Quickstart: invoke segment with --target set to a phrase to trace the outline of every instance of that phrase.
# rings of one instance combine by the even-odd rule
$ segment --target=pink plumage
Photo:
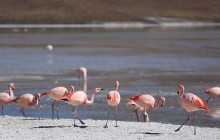
[[[56,102],[57,106],[57,119],[59,119],[58,106],[58,101],[60,100],[69,93],[74,91],[74,86],[70,86],[69,88],[69,92],[65,87],[59,86],[60,87],[56,87],[49,90],[45,92],[40,94],[40,97],[45,96],[47,96],[55,100],[54,101],[52,104],[52,119],[54,119],[54,105]]]
[[[3,105],[10,103],[11,103],[14,97],[14,95],[13,91],[15,88],[14,83],[10,83],[8,86],[8,91],[9,89],[8,93],[4,92],[0,93],[0,105],[2,105],[2,116],[3,114]]]
[[[115,81],[115,90],[111,91],[108,93],[106,99],[107,97],[107,104],[109,105],[109,109],[108,114],[107,121],[104,127],[105,128],[109,127],[107,125],[109,117],[110,112],[110,108],[111,106],[115,107],[116,111],[115,109],[116,123],[116,127],[118,126],[117,123],[117,107],[120,102],[121,98],[119,93],[118,91],[119,85],[119,81]]]
[[[67,103],[72,105],[73,107],[73,112],[74,122],[74,126],[76,126],[75,122],[75,118],[77,118],[82,124],[86,124],[83,121],[76,116],[76,110],[77,106],[84,104],[93,104],[94,100],[94,98],[95,94],[101,92],[99,91],[103,90],[103,88],[95,88],[91,94],[91,98],[89,101],[87,95],[84,91],[78,91],[72,92],[63,97],[62,101],[63,100],[67,102]]]
[[[209,109],[201,98],[194,94],[190,93],[185,93],[184,87],[183,85],[179,85],[177,91],[177,92],[179,95],[179,102],[182,107],[188,112],[188,117],[186,121],[177,129],[175,130],[176,132],[180,130],[180,129],[189,119],[189,114],[190,112],[194,112],[194,134],[196,134],[196,114],[195,112],[200,110],[204,110],[209,112],[210,111]]]
[[[21,111],[24,117],[26,117],[24,110],[24,108],[30,107],[34,107],[38,105],[40,97],[40,94],[33,95],[29,93],[25,93],[27,94],[24,94],[20,96],[19,96],[12,101],[16,102],[21,108]]]
[[[148,109],[156,110],[159,106],[163,106],[165,103],[165,99],[164,97],[160,97],[155,101],[154,97],[150,95],[146,94],[141,94],[137,95],[129,97],[132,100],[139,106],[143,108],[144,108],[144,113],[146,122],[149,122],[149,116],[146,111]]]
[[[219,96],[220,96],[220,87],[210,87],[212,88],[205,89],[203,92],[209,95],[208,99],[207,100],[207,104],[209,100],[209,99],[213,98],[214,99]]]

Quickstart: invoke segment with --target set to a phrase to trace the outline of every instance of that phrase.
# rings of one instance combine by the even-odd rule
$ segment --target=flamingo
[[[72,113],[73,111],[74,127],[78,126],[75,123],[75,119],[77,119],[83,124],[85,124],[81,119],[77,117],[76,112],[77,106],[84,104],[93,104],[94,100],[94,95],[98,93],[104,89],[102,88],[95,88],[91,94],[91,98],[89,101],[87,95],[84,91],[78,91],[72,92],[65,96],[64,96],[62,100],[63,100],[69,104],[71,104],[73,107]]]
[[[138,94],[140,95],[136,95],[129,98],[134,101],[137,105],[143,108],[144,108],[145,121],[148,122],[149,122],[149,116],[146,111],[146,110],[150,108],[150,109],[154,110],[158,109],[159,106],[162,106],[160,107],[164,106],[165,102],[165,98],[164,97],[160,97],[155,101],[154,97],[150,95],[146,94]]]
[[[209,99],[213,98],[215,99],[215,97],[220,96],[220,87],[211,87],[213,88],[209,88],[203,91],[205,93],[209,95],[209,98],[207,100],[207,104],[209,100]]]
[[[19,96],[12,101],[12,102],[16,102],[21,108],[20,111],[24,117],[26,117],[25,112],[25,110],[24,109],[28,107],[34,107],[38,105],[40,99],[40,95],[39,93],[34,95],[29,93],[25,93],[27,94],[22,94],[24,95]]]
[[[117,107],[120,102],[121,98],[119,93],[118,91],[119,85],[119,81],[115,81],[115,90],[111,91],[107,94],[107,102],[109,106],[109,108],[107,120],[105,125],[104,128],[108,128],[107,124],[108,122],[110,111],[111,107],[115,107],[115,112],[116,126],[114,127],[118,127],[117,122]]]
[[[135,112],[135,113],[137,117],[138,123],[140,120],[140,116],[141,112],[144,112],[144,108],[139,106],[133,101],[129,101],[128,103],[127,101],[127,105],[131,105],[133,108],[132,115],[135,120],[135,118],[133,113]],[[138,114],[139,111],[139,116]]]
[[[185,93],[184,88],[184,86],[183,85],[179,85],[177,91],[177,92],[179,95],[179,102],[182,107],[188,112],[188,117],[186,121],[178,128],[174,131],[176,132],[179,131],[184,124],[189,121],[189,114],[190,112],[194,112],[194,135],[196,135],[196,111],[202,110],[206,110],[206,111],[210,112],[209,108],[206,105],[202,99],[194,94],[190,93]]]
[[[64,87],[56,87],[45,92],[40,94],[40,97],[45,96],[47,96],[55,100],[54,101],[52,104],[52,119],[54,119],[54,106],[56,102],[57,108],[56,107],[57,114],[57,119],[59,119],[58,109],[58,105],[59,103],[57,102],[63,98],[63,96],[67,95],[67,94],[72,92],[74,91],[74,87],[72,86],[70,86],[68,90]]]
[[[2,116],[4,114],[3,111],[3,105],[10,103],[13,99],[14,97],[13,91],[15,88],[14,83],[9,83],[8,88],[9,92],[8,93],[4,92],[0,93],[0,105],[2,105]]]
[[[81,67],[77,69],[75,70],[77,71],[75,71],[78,76],[79,81],[80,79],[81,75],[83,78],[83,91],[87,92],[85,91],[87,91],[87,69],[85,67]]]

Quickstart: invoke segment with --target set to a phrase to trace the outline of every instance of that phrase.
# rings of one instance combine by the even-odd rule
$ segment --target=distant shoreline
[[[154,23],[136,22],[107,22],[99,23],[81,24],[0,24],[0,28],[4,28],[8,29],[13,28],[121,28],[125,29],[134,28],[143,28],[160,27],[164,28],[181,27],[215,27],[220,26],[220,22],[213,22],[195,21],[157,21]]]

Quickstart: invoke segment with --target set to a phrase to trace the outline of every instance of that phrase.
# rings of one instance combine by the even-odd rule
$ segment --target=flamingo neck
[[[161,98],[158,98],[155,103],[153,108],[151,109],[155,110],[159,108],[160,104],[159,105],[160,99]]]
[[[93,104],[94,100],[94,96],[96,92],[95,93],[95,89],[91,94],[91,95],[90,98],[91,96],[90,100],[86,99],[88,100],[84,103],[87,104]]]
[[[115,91],[118,91],[119,86],[117,84],[116,87]]]
[[[181,86],[181,89],[179,97],[181,99],[183,96],[185,91],[183,86],[182,88]]]
[[[12,88],[11,87],[7,88],[9,89],[9,94],[12,100],[14,98],[14,94]]]
[[[87,79],[88,78],[84,77],[83,88],[83,89],[86,93],[87,89]]]
[[[68,90],[68,93],[74,92],[74,86],[70,86]]]

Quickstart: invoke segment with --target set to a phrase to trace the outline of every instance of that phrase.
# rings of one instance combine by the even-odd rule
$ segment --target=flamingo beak
[[[178,96],[179,95],[179,91],[177,91]]]

